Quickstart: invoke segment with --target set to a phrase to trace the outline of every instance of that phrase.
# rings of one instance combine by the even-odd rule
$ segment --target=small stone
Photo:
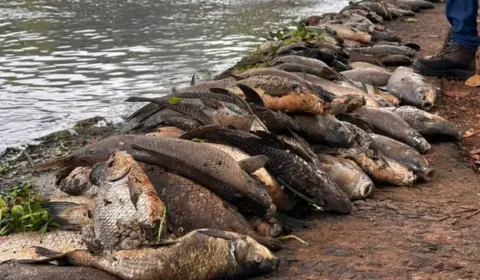
[[[431,267],[425,267],[423,270],[424,273],[428,274],[432,274],[434,271],[435,270]]]
[[[363,277],[370,280],[373,279],[381,279],[381,277],[378,273],[372,272],[365,272],[361,274],[363,275]]]
[[[340,278],[343,279],[352,279],[356,277],[358,273],[357,273],[353,271],[347,271],[343,273]]]
[[[337,265],[337,262],[331,261],[333,262],[328,262],[327,265],[329,267],[333,267]]]
[[[442,270],[445,266],[445,264],[441,262],[437,263],[433,266],[435,269]]]
[[[307,262],[301,265],[301,268],[304,269],[309,269],[315,266],[320,262],[318,261],[310,261],[312,262]]]
[[[343,249],[336,249],[334,253],[335,256],[340,256],[338,257],[344,256],[348,255],[347,254]]]
[[[390,209],[397,210],[399,209],[397,205],[393,203],[387,202],[385,206]]]
[[[383,265],[377,262],[370,262],[366,264],[369,266],[376,267],[382,267]],[[406,264],[409,262],[407,261],[406,260],[404,264]]]
[[[326,249],[322,249],[321,252],[322,255],[329,255],[333,254],[336,250],[336,248],[324,248]]]
[[[361,275],[358,275],[354,278],[352,279],[357,280],[365,280],[366,278],[365,277]]]

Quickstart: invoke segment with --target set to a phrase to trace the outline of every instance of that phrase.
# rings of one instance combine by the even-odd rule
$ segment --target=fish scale
[[[232,130],[211,126],[198,129],[188,132],[182,136],[182,138],[199,137],[214,141],[219,141],[233,145],[243,150],[252,156],[259,155],[266,155],[269,159],[266,165],[267,170],[293,188],[312,199],[320,206],[325,207],[330,210],[342,213],[350,213],[352,210],[352,205],[346,194],[336,186],[323,171],[310,164],[292,152],[286,151],[280,148],[273,148],[264,144],[262,138],[245,132]]]

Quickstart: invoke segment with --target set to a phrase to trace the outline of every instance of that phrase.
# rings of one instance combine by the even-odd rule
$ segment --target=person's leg
[[[451,39],[447,47],[438,55],[430,59],[417,59],[414,64],[414,68],[422,74],[431,76],[446,77],[451,77],[464,80],[475,74],[476,68],[475,59],[476,50],[480,44],[480,40],[477,31],[477,18],[478,0],[447,0],[446,7],[446,15],[451,25]]]
[[[446,0],[446,16],[452,27],[451,30],[451,41],[466,47],[476,50],[480,42],[477,29],[477,20],[478,0]]]

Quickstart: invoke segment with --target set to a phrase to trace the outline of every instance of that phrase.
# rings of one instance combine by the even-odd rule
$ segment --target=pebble
[[[334,253],[337,249],[338,248],[324,248],[326,249],[322,249],[321,252],[322,255],[330,255]]]

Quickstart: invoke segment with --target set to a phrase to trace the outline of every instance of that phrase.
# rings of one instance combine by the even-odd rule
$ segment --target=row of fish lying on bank
[[[461,140],[461,133],[456,125],[429,111],[434,107],[437,88],[426,79],[408,68],[419,46],[412,44],[400,45],[400,39],[380,25],[385,20],[414,15],[419,9],[430,8],[432,3],[420,0],[401,0],[395,6],[377,1],[352,3],[340,12],[309,18],[303,22],[308,28],[327,29],[327,35],[322,41],[313,39],[280,46],[260,68],[232,72],[224,78],[196,83],[156,98],[130,97],[127,102],[150,102],[127,117],[121,133],[91,143],[67,156],[37,165],[38,169],[60,167],[70,175],[61,178],[58,188],[65,194],[44,204],[61,220],[62,229],[46,233],[15,233],[0,239],[0,276],[8,277],[22,266],[40,275],[56,273],[70,279],[83,276],[110,279],[240,279],[271,272],[278,267],[278,260],[270,250],[280,249],[288,233],[310,225],[304,220],[310,212],[321,209],[340,214],[350,214],[353,210],[352,201],[371,197],[380,186],[411,186],[415,183],[432,179],[435,170],[423,156],[431,150],[430,140]],[[67,263],[72,266],[60,266],[23,264],[53,261]],[[258,48],[264,52],[272,52],[270,46],[279,42],[269,42]]]

